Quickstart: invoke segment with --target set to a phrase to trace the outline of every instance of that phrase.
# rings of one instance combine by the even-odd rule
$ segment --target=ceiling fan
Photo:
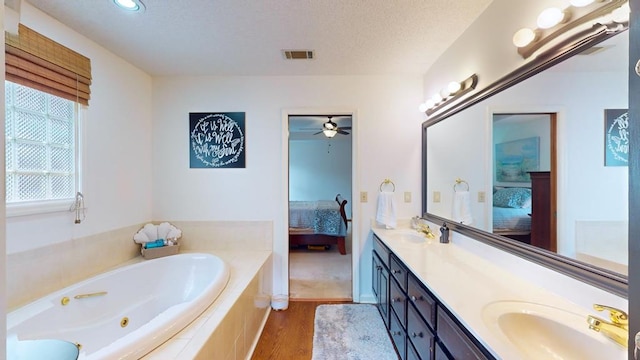
[[[327,138],[331,138],[338,134],[345,135],[349,135],[350,133],[344,130],[350,130],[351,128],[350,126],[346,127],[338,127],[337,123],[332,121],[333,116],[328,116],[328,120],[324,123],[321,130],[312,135],[317,135],[323,133]]]

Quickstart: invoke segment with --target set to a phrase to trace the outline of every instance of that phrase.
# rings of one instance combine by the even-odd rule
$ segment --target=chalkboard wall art
[[[227,112],[225,113],[189,113],[190,131],[190,168],[245,168],[245,112]]]
[[[605,109],[605,166],[628,166],[629,138],[629,124],[628,109]]]

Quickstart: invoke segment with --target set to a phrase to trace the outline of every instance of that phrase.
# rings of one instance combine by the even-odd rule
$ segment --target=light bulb
[[[565,15],[561,9],[557,8],[548,8],[541,12],[537,19],[537,24],[539,28],[546,29],[553,27],[560,23],[564,20]]]
[[[617,23],[625,23],[629,21],[630,15],[630,8],[629,3],[627,3],[616,9],[611,13],[613,21]]]
[[[444,99],[448,98],[451,93],[449,91],[447,87],[446,87],[442,89],[441,88],[440,95],[442,99]]]
[[[593,0],[570,0],[570,4],[575,7],[583,7],[589,5],[595,1]]]
[[[419,105],[419,111],[423,113],[427,111],[429,107],[428,106],[426,102]]]
[[[335,136],[337,132],[336,130],[323,130],[323,132],[326,137],[331,138]]]
[[[433,95],[431,99],[432,99],[435,104],[439,103],[443,100],[442,96],[439,96],[441,95],[437,93]]]
[[[426,101],[425,104],[427,108],[428,109],[432,108],[437,104],[432,100],[434,99],[430,99]]]
[[[512,40],[514,45],[517,47],[524,47],[528,45],[534,41],[537,37],[535,31],[531,29],[527,28],[522,28],[515,33]]]
[[[460,86],[462,85],[458,82],[453,81],[448,84],[447,89],[450,95],[453,95],[459,91],[460,91],[462,86]]]

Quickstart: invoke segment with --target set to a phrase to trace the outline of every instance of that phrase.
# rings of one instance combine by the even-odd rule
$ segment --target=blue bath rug
[[[325,305],[319,305],[316,309],[314,324],[313,349],[312,360],[397,360],[398,356],[391,342],[382,318],[375,305],[367,304],[329,304]]]

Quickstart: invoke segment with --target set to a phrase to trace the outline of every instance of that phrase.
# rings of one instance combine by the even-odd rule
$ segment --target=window
[[[6,204],[11,204],[38,201],[73,199],[77,190],[77,129],[76,103],[32,88],[5,81],[5,94],[6,118],[5,122],[6,150]]]

